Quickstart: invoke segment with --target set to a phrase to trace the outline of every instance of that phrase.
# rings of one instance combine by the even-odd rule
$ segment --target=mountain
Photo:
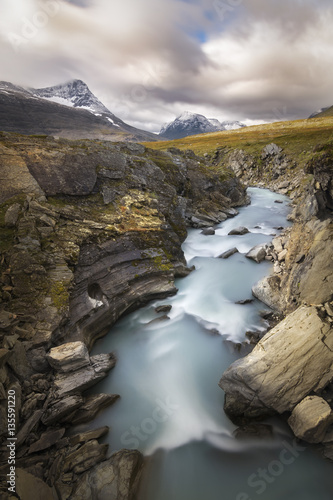
[[[31,89],[31,91],[35,96],[43,98],[56,103],[72,107],[86,109],[92,112],[98,116],[100,114],[108,114],[114,116],[89,89],[87,85],[82,80],[74,80],[63,84],[61,84],[56,86],[38,89]]]
[[[221,123],[219,120],[212,118],[208,119],[203,115],[193,113],[186,111],[180,115],[173,121],[163,126],[159,134],[159,137],[171,139],[178,139],[193,135],[219,131],[235,129],[245,127],[245,125],[237,121],[226,121]]]
[[[333,106],[329,106],[331,107],[326,107],[321,109],[309,116],[309,119],[314,118],[325,117],[329,116],[333,116]]]
[[[65,84],[41,89],[28,89],[5,82],[0,82],[0,131],[16,132],[29,135],[34,134],[46,134],[71,139],[99,139],[115,141],[154,141],[158,139],[157,135],[138,129],[127,124],[117,117],[106,108],[81,80],[74,80]]]

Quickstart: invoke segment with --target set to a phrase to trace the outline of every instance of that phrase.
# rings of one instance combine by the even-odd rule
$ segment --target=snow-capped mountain
[[[247,126],[238,121],[224,121],[220,123],[223,128],[220,130],[235,130],[237,129],[246,127]]]
[[[34,95],[66,106],[83,108],[94,113],[99,113],[112,114],[95,95],[90,90],[84,82],[80,80],[73,80],[66,83],[51,87],[36,89],[31,89],[31,91]]]
[[[204,116],[204,115],[193,113],[186,111],[180,115],[173,121],[163,126],[159,134],[162,137],[170,139],[178,139],[192,135],[214,132],[218,131],[229,130],[245,127],[245,125],[237,121],[225,121],[221,123],[219,120],[213,118],[209,119]]]
[[[80,80],[74,80],[64,84],[41,89],[26,89],[7,82],[0,82],[0,130],[28,134],[45,134],[74,139],[100,139],[116,141],[154,141],[158,139],[157,135],[138,129],[127,124],[107,109],[89,89],[87,85]]]

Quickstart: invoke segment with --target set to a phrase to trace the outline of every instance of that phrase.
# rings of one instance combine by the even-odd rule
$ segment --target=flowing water
[[[107,378],[97,386],[98,392],[119,393],[122,399],[95,419],[93,426],[109,425],[111,429],[107,438],[112,452],[124,448],[137,448],[148,457],[139,500],[331,500],[333,496],[332,467],[314,454],[305,444],[301,446],[294,441],[286,424],[278,420],[270,422],[274,428],[274,439],[240,440],[232,436],[236,427],[228,420],[223,410],[224,393],[217,385],[224,370],[235,360],[246,353],[246,346],[239,353],[234,346],[246,342],[246,331],[264,331],[267,327],[260,314],[266,307],[257,300],[245,305],[236,304],[237,301],[251,299],[251,286],[272,270],[269,261],[258,264],[246,258],[244,254],[255,245],[269,241],[280,231],[275,228],[288,225],[286,218],[289,211],[289,199],[266,190],[250,188],[251,205],[240,209],[239,215],[220,224],[214,236],[203,236],[200,230],[189,230],[183,249],[189,266],[194,265],[196,270],[186,278],[177,281],[178,294],[167,300],[156,302],[125,317],[115,325],[107,336],[96,344],[93,354],[114,351],[118,358],[117,365]],[[242,225],[248,227],[251,233],[241,236],[228,236],[229,230]],[[168,320],[155,312],[155,307],[162,304],[172,305]],[[239,252],[226,260],[216,258],[223,252],[237,246]]]

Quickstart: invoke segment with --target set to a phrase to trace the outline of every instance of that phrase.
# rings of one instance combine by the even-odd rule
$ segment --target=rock
[[[102,437],[106,435],[109,431],[109,426],[105,426],[98,429],[90,431],[83,432],[69,437],[69,443],[71,446],[75,446],[75,445],[80,443],[84,443],[91,440],[97,440]]]
[[[288,422],[295,435],[299,438],[310,443],[319,443],[323,441],[328,428],[333,421],[333,413],[330,406],[323,398],[316,396],[308,396],[299,403],[294,409],[291,416],[288,420]]]
[[[289,315],[267,334],[260,341],[250,354],[232,364],[222,377],[219,384],[225,392],[225,409],[228,415],[235,421],[243,421],[250,418],[259,418],[269,415],[290,411],[315,388],[332,366],[332,350],[325,344],[325,339],[333,335],[332,329],[320,318],[315,307],[302,306]]]
[[[275,252],[278,254],[282,252],[283,250],[282,239],[281,237],[277,237],[272,240],[272,244]]]
[[[305,258],[306,257],[304,253],[301,253],[296,257],[295,262],[297,264],[299,264],[303,262]]]
[[[64,461],[63,468],[64,472],[73,471],[78,474],[84,472],[101,461],[105,460],[108,448],[108,444],[99,444],[97,440],[91,440],[81,446],[76,450],[66,456]]]
[[[26,471],[20,468],[16,468],[16,490],[18,495],[21,500],[57,500],[58,497],[55,491],[46,484],[45,482]]]
[[[284,249],[283,251],[278,254],[278,261],[281,262],[285,260],[288,253],[287,249]]]
[[[244,235],[250,232],[246,227],[241,226],[232,230],[227,234],[229,235]]]
[[[50,365],[47,360],[46,353],[46,351],[44,347],[40,347],[38,348],[29,350],[26,354],[27,354],[27,358],[33,370],[39,373],[45,373],[49,371],[50,371]]]
[[[270,156],[274,156],[278,155],[282,152],[282,148],[281,148],[274,143],[270,143],[272,144],[267,145],[263,148],[262,155],[261,155],[263,160]]]
[[[284,202],[281,200],[275,200],[274,203],[278,204],[282,204]]]
[[[161,313],[167,313],[171,311],[172,307],[172,305],[162,305],[155,308],[155,312],[158,314]]]
[[[116,360],[115,356],[111,353],[109,354],[103,354],[94,356],[90,358],[91,365],[82,368],[73,372],[57,374],[54,381],[54,386],[59,396],[62,396],[66,394],[79,393],[87,389],[106,377],[107,373],[115,366]]]
[[[0,348],[0,368],[2,368],[6,363],[12,354],[13,353],[9,350],[4,348]]]
[[[70,418],[71,425],[77,425],[85,423],[90,421],[94,419],[97,414],[102,410],[112,405],[119,399],[120,395],[110,394],[99,394],[86,397],[84,403],[75,414],[75,415]]]
[[[45,411],[41,421],[48,426],[52,425],[61,421],[68,415],[72,413],[76,410],[82,405],[84,401],[82,395],[70,395],[72,396],[65,397],[59,400],[52,402]]]
[[[253,260],[258,263],[263,262],[261,261],[265,260],[266,254],[266,245],[259,244],[261,245],[257,245],[250,250],[246,255],[246,257]]]
[[[252,299],[243,299],[245,300],[240,300],[236,302],[236,304],[241,305],[246,305],[252,303],[253,303],[254,300]]]
[[[14,372],[18,378],[22,381],[29,378],[32,374],[32,370],[29,363],[27,358],[26,353],[24,346],[21,342],[16,342],[12,350],[12,354],[7,362]]]
[[[280,278],[275,275],[264,277],[264,278],[252,287],[252,292],[253,296],[271,308],[280,313],[283,309],[283,298],[280,292]]]
[[[333,304],[332,302],[330,303],[326,303],[324,306],[327,314],[331,317],[333,317]]]
[[[49,430],[41,435],[40,439],[31,445],[28,452],[29,454],[38,452],[49,448],[56,444],[63,437],[65,433],[65,428],[60,428],[62,429],[55,429]]]
[[[8,208],[5,214],[5,225],[8,227],[12,227],[16,226],[18,219],[22,209],[21,205],[17,203],[15,203]]]
[[[215,235],[215,230],[211,227],[207,228],[206,228],[201,231],[201,234],[208,236],[211,235]]]
[[[132,500],[137,490],[143,461],[143,457],[139,451],[134,450],[130,451],[126,450],[121,450],[113,455],[107,460],[96,466],[81,477],[77,487],[72,495],[71,500],[90,500],[93,498],[100,500]]]
[[[238,253],[238,249],[235,247],[227,251],[222,253],[222,254],[218,256],[218,258],[225,259],[227,259],[236,253]]]
[[[274,438],[273,428],[271,425],[263,424],[255,424],[250,424],[243,426],[239,427],[235,430],[233,434],[236,439],[241,440],[252,440],[263,439],[265,440]]]
[[[33,430],[39,423],[41,419],[43,414],[43,410],[40,409],[35,411],[32,415],[25,423],[21,428],[17,434],[16,438],[18,438],[16,442],[17,446],[23,444]]]
[[[63,344],[57,347],[52,348],[47,356],[47,359],[50,365],[56,370],[60,372],[69,372],[74,371],[87,366],[90,364],[90,360],[88,350],[84,343],[79,341],[80,342],[74,342]]]
[[[288,181],[284,181],[278,185],[278,189],[280,190],[282,189],[286,189],[290,187],[290,182]]]

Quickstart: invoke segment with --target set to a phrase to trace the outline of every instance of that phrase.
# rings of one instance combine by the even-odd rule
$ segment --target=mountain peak
[[[199,114],[187,111],[183,111],[174,121],[163,126],[159,135],[169,139],[176,139],[183,138],[188,136],[219,131],[235,129],[245,126],[241,123],[236,121],[227,121],[222,123],[218,120],[214,118],[207,119],[204,115]]]
[[[35,96],[41,97],[66,106],[84,108],[94,113],[105,114],[113,116],[111,112],[104,106],[90,90],[86,83],[79,79],[74,79],[65,83],[50,87],[36,89],[32,89]]]

